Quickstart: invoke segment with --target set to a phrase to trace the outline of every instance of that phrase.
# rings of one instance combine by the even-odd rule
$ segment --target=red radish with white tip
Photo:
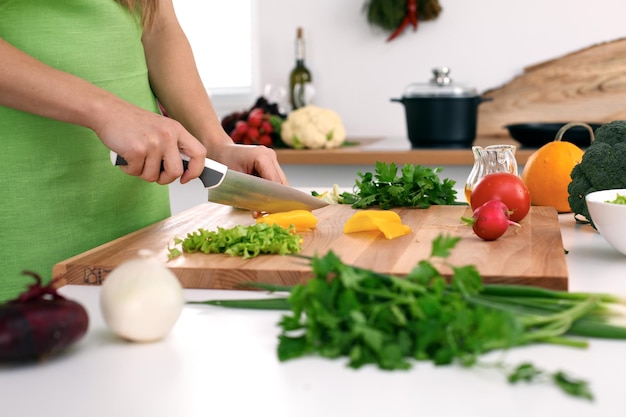
[[[462,217],[462,220],[473,228],[474,233],[483,240],[491,241],[496,240],[502,236],[507,231],[510,226],[521,227],[518,223],[514,222],[509,219],[510,211],[506,205],[501,200],[490,200],[474,210],[472,218],[468,218]]]

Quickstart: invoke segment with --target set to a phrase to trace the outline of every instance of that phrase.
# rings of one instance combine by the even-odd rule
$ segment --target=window
[[[203,83],[208,90],[218,113],[222,116],[229,112],[249,107],[251,103],[253,90],[252,0],[173,0],[178,18],[190,42]]]

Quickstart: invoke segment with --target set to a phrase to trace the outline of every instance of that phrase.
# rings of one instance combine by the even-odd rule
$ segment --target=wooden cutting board
[[[557,212],[552,207],[532,207],[530,213],[517,231],[513,228],[497,241],[488,242],[480,239],[460,221],[460,216],[472,216],[468,206],[434,206],[428,209],[394,209],[413,230],[412,234],[387,241],[381,233],[371,232],[343,234],[343,225],[355,211],[347,205],[333,205],[314,211],[318,219],[318,227],[313,231],[302,234],[303,244],[301,253],[305,255],[324,254],[331,249],[345,262],[381,272],[405,275],[421,260],[430,256],[432,240],[441,233],[462,237],[447,261],[456,266],[474,264],[486,282],[532,285],[563,290],[568,289],[568,275]],[[226,289],[241,289],[242,282],[260,282],[287,285],[305,281],[312,275],[307,260],[288,256],[266,255],[247,260],[223,254],[186,254],[167,262],[168,247],[173,246],[175,237],[183,238],[201,228],[214,231],[218,226],[225,227],[254,223],[249,212],[207,202],[155,224],[59,263],[53,269],[54,276],[60,284],[100,285],[111,270],[121,263],[136,256],[140,249],[151,249],[178,277],[185,288]],[[445,276],[450,276],[450,270],[442,266],[441,271]]]
[[[575,121],[591,123],[602,123],[626,118],[626,103],[624,99],[626,92],[626,37],[593,45],[544,62],[529,66],[519,75],[504,85],[485,92],[484,96],[494,100],[480,104],[479,109],[477,133],[478,137],[510,137],[504,125],[516,123],[565,122]]]

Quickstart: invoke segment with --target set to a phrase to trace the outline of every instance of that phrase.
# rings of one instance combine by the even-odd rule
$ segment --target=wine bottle
[[[298,27],[297,32],[295,48],[296,58],[296,62],[295,66],[290,73],[290,103],[293,110],[303,107],[311,103],[314,93],[312,82],[312,78],[310,70],[305,66],[305,46],[302,27]]]

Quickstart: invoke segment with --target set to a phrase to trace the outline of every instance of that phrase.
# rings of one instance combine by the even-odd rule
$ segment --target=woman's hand
[[[127,174],[139,177],[147,181],[162,184],[168,184],[180,177],[180,182],[183,184],[199,176],[204,166],[204,159],[206,155],[206,148],[177,121],[130,105],[127,109],[109,110],[109,116],[95,131],[105,145],[117,153],[127,161],[128,165],[119,167]],[[183,171],[180,151],[190,157],[188,169]]]
[[[288,183],[273,150],[260,146],[235,145],[223,129],[214,107],[198,73],[193,56],[193,52],[177,19],[171,0],[159,0],[159,7],[153,25],[145,31],[142,37],[151,87],[166,111],[169,117],[177,121],[206,148],[209,157],[226,165],[231,169],[259,176],[269,180],[285,184]],[[150,176],[154,175],[154,166],[156,162],[151,160]],[[189,146],[186,140],[178,143]],[[194,172],[189,178],[199,175]]]
[[[181,182],[187,182],[199,175],[203,168],[206,148],[179,123],[136,106],[101,88],[76,76],[48,66],[0,39],[0,55],[9,65],[0,66],[0,105],[6,106],[53,119],[86,127],[92,129],[107,147],[126,159],[129,165],[121,169],[129,174],[162,184],[170,183],[182,175]],[[190,156],[189,168],[184,174],[179,150]],[[164,172],[160,171],[163,160]]]
[[[250,145],[241,145],[232,143],[216,147],[212,147],[209,152],[211,158],[217,160],[226,165],[231,169],[260,177],[283,184],[288,184],[286,176],[279,164],[275,151],[264,146]]]
[[[251,145],[241,145],[232,143],[230,144],[211,148],[211,157],[225,164],[231,169],[260,177],[286,185],[288,184],[285,174],[279,164],[274,150],[263,146]],[[257,218],[267,213],[258,211],[251,212],[253,218]]]

